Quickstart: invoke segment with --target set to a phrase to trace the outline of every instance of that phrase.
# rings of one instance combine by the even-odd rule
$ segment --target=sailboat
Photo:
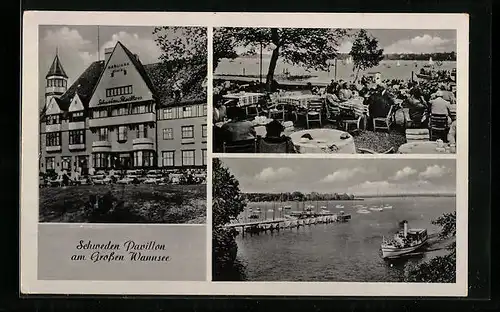
[[[396,66],[399,67],[400,65],[400,61],[398,59]]]
[[[432,66],[434,63],[432,59],[432,57],[430,57],[428,63],[428,64]]]

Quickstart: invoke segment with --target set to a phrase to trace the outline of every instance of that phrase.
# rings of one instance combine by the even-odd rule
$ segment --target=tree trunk
[[[279,38],[278,29],[276,28],[272,28],[271,31],[271,35],[272,41],[276,46],[277,47],[273,50],[271,58],[267,76],[266,79],[266,89],[269,93],[271,90],[271,86],[274,79],[274,73],[276,68],[277,62],[279,55]]]
[[[354,83],[356,83],[358,79],[360,68],[359,66],[357,69],[355,78]]]

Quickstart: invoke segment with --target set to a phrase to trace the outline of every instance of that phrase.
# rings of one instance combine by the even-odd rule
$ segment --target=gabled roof
[[[157,98],[157,89],[152,82],[145,69],[143,65],[138,59],[136,55],[135,55],[119,41],[116,44],[121,46],[133,64],[152,93],[154,98]]]
[[[152,64],[144,65],[136,58],[134,54],[119,42],[118,42],[123,48],[127,55],[146,83],[159,103],[159,107],[164,107],[175,106],[192,103],[200,103],[206,101],[206,89],[203,85],[203,82],[206,77],[207,69],[206,64],[195,66],[178,66],[174,64],[162,62]],[[61,97],[56,99],[61,110],[68,111],[71,102],[77,93],[82,103],[86,110],[92,96],[106,65],[104,60],[93,62],[68,89]],[[183,80],[182,87],[183,96],[179,101],[175,101],[173,94],[173,88],[175,83],[180,80]],[[44,108],[40,114],[44,115]]]
[[[46,76],[46,78],[50,76],[60,76],[65,78],[69,78],[68,77],[64,70],[57,54],[56,55],[48,72]]]

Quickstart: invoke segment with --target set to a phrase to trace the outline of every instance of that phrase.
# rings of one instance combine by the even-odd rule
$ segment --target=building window
[[[98,140],[101,141],[108,141],[108,128],[99,128],[98,131]]]
[[[202,125],[202,137],[205,138],[207,137],[207,125]]]
[[[148,138],[148,126],[144,124],[139,124],[136,138]]]
[[[70,145],[77,144],[84,144],[84,130],[70,130],[69,133],[69,143]]]
[[[127,141],[127,127],[125,126],[119,126],[118,129],[118,140],[119,142],[123,142]]]
[[[93,154],[93,167],[96,168],[107,168],[108,166],[108,154],[104,153],[97,153]]]
[[[174,136],[173,138],[173,128],[166,128],[162,130],[163,132],[163,140],[173,140]]]
[[[150,167],[155,165],[154,159],[155,157],[154,152],[150,151],[138,151],[134,152],[134,166],[137,167]]]
[[[144,105],[136,105],[132,107],[132,114],[137,114],[150,113],[154,110],[151,109],[153,108],[152,105],[148,104]]]
[[[190,138],[194,138],[194,126],[182,126],[181,129],[182,135],[182,139]]]
[[[104,118],[108,117],[108,110],[106,109],[103,109],[99,110],[94,110],[93,113],[93,118]]]
[[[46,124],[48,125],[59,124],[61,123],[61,119],[59,114],[54,114],[56,115],[47,115],[46,118]]]
[[[163,119],[171,119],[175,118],[173,116],[173,112],[172,108],[167,108],[163,109]]]
[[[70,122],[76,122],[85,121],[84,112],[82,111],[77,111],[79,112],[75,112],[71,113],[70,118]]]
[[[208,150],[204,149],[202,151],[202,165],[206,166],[207,164],[207,151]]]
[[[53,132],[51,133],[47,133],[46,136],[46,146],[60,146],[61,144],[61,132]]]
[[[62,170],[71,171],[71,156],[66,156],[68,157],[62,157],[61,166],[61,168]]]
[[[186,106],[182,108],[183,112],[183,118],[193,117],[192,116],[192,106]]]
[[[111,97],[125,95],[132,94],[133,92],[132,86],[130,85],[128,86],[126,86],[111,88],[106,89],[106,97]]]
[[[167,167],[173,167],[174,165],[175,151],[165,151],[163,152],[162,153],[162,166]]]
[[[207,104],[203,104],[202,107],[202,114],[203,112],[202,116],[207,116]]]
[[[54,170],[55,168],[55,157],[46,157],[46,169],[49,170]]]
[[[194,166],[195,160],[195,151],[193,150],[183,150],[182,153],[182,165],[185,166]]]
[[[112,116],[120,116],[127,115],[128,113],[128,111],[127,107],[123,106],[112,110]]]

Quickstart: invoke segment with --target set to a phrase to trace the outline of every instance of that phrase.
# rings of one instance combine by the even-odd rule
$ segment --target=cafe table
[[[452,147],[450,148],[448,144],[442,142],[442,147],[439,147],[439,144],[435,141],[424,141],[422,142],[409,142],[401,145],[397,151],[401,154],[454,154],[455,152]]]
[[[318,95],[308,94],[291,94],[289,95],[285,94],[278,97],[278,101],[289,104],[293,106],[297,106],[303,108],[307,108],[309,103],[313,100],[317,100],[322,99],[322,97]]]
[[[289,136],[299,152],[303,154],[308,153],[332,153],[355,154],[356,150],[354,140],[350,134],[346,132],[334,129],[310,129],[294,132]],[[307,134],[313,139],[304,138],[302,137]]]
[[[223,98],[229,100],[234,99],[232,100],[237,100],[237,104],[235,104],[239,107],[244,107],[248,106],[257,105],[260,99],[261,98],[265,96],[265,94],[261,93],[239,92],[241,93],[232,93],[224,95]]]

